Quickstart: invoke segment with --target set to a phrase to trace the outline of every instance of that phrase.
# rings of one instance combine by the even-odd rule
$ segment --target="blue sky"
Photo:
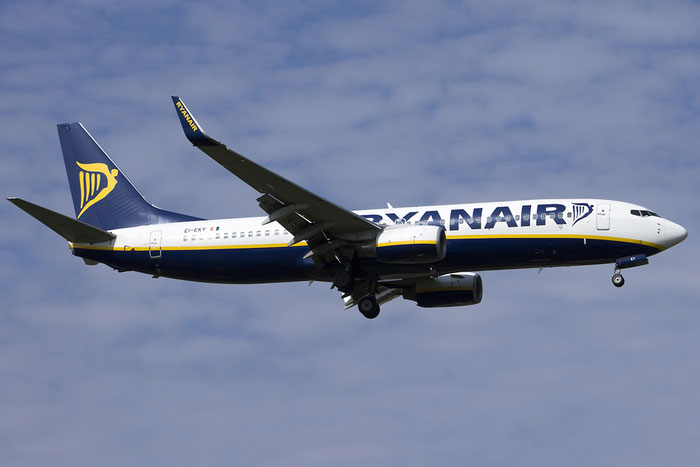
[[[609,266],[483,273],[486,298],[476,307],[426,311],[407,301],[390,302],[375,322],[343,309],[340,298],[324,284],[229,286],[187,283],[86,266],[70,254],[64,241],[7,202],[0,206],[5,241],[0,249],[0,457],[4,465],[399,465],[694,465],[699,457],[700,359],[697,258],[700,104],[700,6],[693,2],[414,2],[148,2],[27,2],[5,5],[0,20],[0,77],[3,114],[0,182],[5,196],[19,196],[70,215],[73,211],[54,124],[80,120],[151,202],[164,208],[209,218],[260,215],[255,192],[193,148],[184,138],[169,96],[180,95],[212,136],[300,184],[348,208],[487,201],[543,197],[600,197],[640,203],[689,229],[688,240],[626,274],[627,286],[614,289]]]

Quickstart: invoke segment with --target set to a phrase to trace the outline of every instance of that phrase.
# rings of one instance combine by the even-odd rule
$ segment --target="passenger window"
[[[538,216],[537,214],[533,214],[532,217],[533,220],[535,220],[539,217]]]
[[[515,218],[516,221],[519,221],[520,219],[520,215],[516,215]]]
[[[568,212],[567,215],[568,218],[571,218],[572,217],[572,213],[570,212]]]
[[[547,219],[546,218],[546,214],[544,213],[543,213],[540,215],[540,219],[543,220]]]
[[[249,237],[253,237],[253,231],[249,231],[248,234]]]
[[[234,238],[236,238],[236,232],[232,232],[231,235],[232,240]]]
[[[187,241],[187,236],[184,236],[183,241],[187,242],[185,241]]]
[[[563,219],[563,214],[564,213],[560,212],[558,213],[557,214],[557,218],[559,219]]]
[[[265,236],[269,236],[270,235],[270,231],[268,230],[265,231]]]
[[[279,231],[277,228],[274,232],[274,235],[277,236],[279,235]]]
[[[220,239],[220,235],[217,233],[215,237],[216,239]]]
[[[505,218],[506,221],[509,222],[512,220],[512,216],[511,215],[507,215]]]
[[[194,235],[192,235],[191,240],[194,241],[196,240],[196,236]]]

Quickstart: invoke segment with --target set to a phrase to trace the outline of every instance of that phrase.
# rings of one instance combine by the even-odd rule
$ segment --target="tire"
[[[620,274],[614,274],[612,278],[612,282],[614,286],[618,287],[618,288],[623,286],[625,282],[624,277]]]
[[[335,274],[334,280],[334,284],[337,289],[343,293],[347,293],[352,291],[355,285],[355,281],[352,275],[348,271],[342,270]]]
[[[365,297],[360,300],[358,304],[358,308],[360,312],[364,317],[368,319],[372,319],[376,318],[379,314],[380,308],[376,301],[373,297]]]

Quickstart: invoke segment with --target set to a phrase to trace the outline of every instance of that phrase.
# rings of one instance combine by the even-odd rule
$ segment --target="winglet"
[[[176,96],[171,96],[184,131],[187,138],[193,145],[198,147],[203,146],[216,146],[222,144],[217,141],[209,137],[203,130],[194,117],[189,111],[182,100]]]

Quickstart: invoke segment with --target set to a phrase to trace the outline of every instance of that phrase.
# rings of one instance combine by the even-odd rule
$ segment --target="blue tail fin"
[[[197,220],[197,218],[163,210],[152,205],[144,198],[80,123],[58,124],[58,132],[77,218],[82,221],[100,229],[107,230],[144,225]]]

